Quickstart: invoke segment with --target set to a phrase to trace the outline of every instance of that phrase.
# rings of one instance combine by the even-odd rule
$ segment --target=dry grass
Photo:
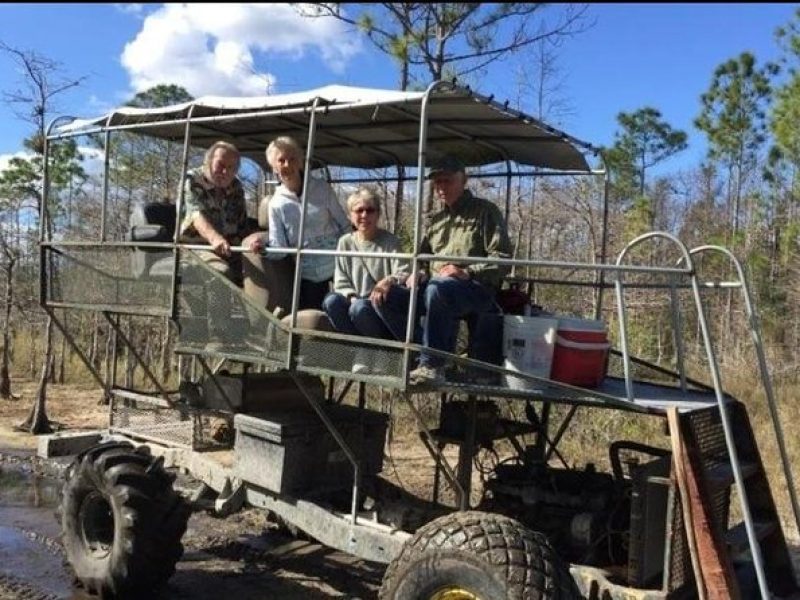
[[[662,419],[614,410],[581,408],[577,413],[559,448],[570,467],[581,468],[590,462],[604,470],[608,468],[607,447],[614,440],[633,440],[669,449],[669,442]],[[793,518],[786,481],[780,461],[770,415],[763,390],[757,387],[757,379],[750,369],[729,369],[723,377],[727,390],[746,404],[777,506],[788,534],[794,536]],[[385,393],[381,396],[371,390],[367,406],[386,411],[391,410],[393,416],[392,441],[388,448],[390,460],[386,467],[387,473],[396,470],[394,476],[412,490],[424,495],[423,489],[432,485],[433,463],[418,438],[416,421],[407,405],[398,398]],[[52,384],[48,385],[47,414],[56,427],[71,430],[88,430],[107,426],[108,408],[101,404],[102,391],[89,380],[82,383]],[[21,397],[16,400],[0,400],[0,449],[34,449],[37,444],[36,436],[13,429],[29,415],[36,392],[36,383],[27,379],[17,378],[12,380],[12,391]],[[795,470],[800,463],[800,437],[794,434],[795,423],[800,422],[800,404],[795,401],[800,389],[797,383],[784,383],[776,386],[775,393],[790,463]],[[414,401],[429,428],[437,427],[439,404],[438,396],[432,394],[417,396]],[[508,402],[501,408],[506,416],[524,419],[522,402]],[[569,408],[565,406],[554,406],[550,421],[557,426]],[[500,460],[510,455],[510,447],[499,443],[496,448]],[[455,465],[454,448],[447,447],[448,460]],[[524,443],[533,443],[533,438],[520,440]]]
[[[97,429],[106,426],[108,421],[108,407],[101,404],[103,393],[95,384],[49,384],[47,390],[46,413],[55,428],[73,431]],[[0,400],[0,448],[6,450],[35,449],[37,445],[37,437],[27,432],[14,429],[25,420],[31,411],[37,388],[37,383],[29,380],[12,379],[12,392],[20,398],[13,400]]]

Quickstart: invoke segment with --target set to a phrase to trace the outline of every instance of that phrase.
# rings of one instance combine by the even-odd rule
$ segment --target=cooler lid
[[[607,328],[605,322],[601,320],[586,319],[571,317],[558,317],[558,329],[561,331],[589,331],[606,332]]]

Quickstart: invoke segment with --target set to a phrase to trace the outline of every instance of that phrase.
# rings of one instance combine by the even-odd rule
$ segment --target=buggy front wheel
[[[379,596],[380,600],[491,600],[502,598],[513,600],[573,600],[581,597],[568,570],[553,550],[544,535],[530,530],[517,521],[497,514],[470,511],[451,514],[432,521],[421,528],[406,543],[400,553],[387,568]]]

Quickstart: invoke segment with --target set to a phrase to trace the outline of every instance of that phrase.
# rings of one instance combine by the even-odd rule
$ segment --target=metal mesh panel
[[[48,264],[47,279],[48,301],[73,304],[90,308],[115,309],[125,312],[148,314],[166,314],[169,309],[171,285],[170,278],[134,277],[132,261],[135,250],[131,247],[119,246],[71,246],[47,249]],[[155,253],[158,257],[169,260],[173,253],[169,250]]]
[[[681,415],[683,422],[688,424],[690,437],[697,450],[703,469],[707,470],[722,461],[729,462],[723,430],[718,409],[713,407]],[[675,493],[674,515],[672,531],[672,552],[670,566],[669,591],[676,590],[686,583],[694,580],[685,532],[680,495]],[[720,531],[726,531],[728,526],[730,505],[730,488],[726,487],[712,493],[707,500],[711,511],[711,518]]]
[[[273,315],[251,301],[242,290],[220,273],[206,266],[195,253],[188,251],[182,253],[179,269],[179,283],[177,289],[177,301],[176,321],[178,325],[180,345],[195,351],[232,356],[256,362],[285,361],[288,344],[288,328]]]
[[[367,377],[384,379],[395,378],[398,384],[402,373],[402,362],[403,354],[401,349],[346,340],[340,340],[308,334],[298,335],[298,346],[297,363],[299,369],[324,373],[344,372]]]
[[[673,591],[679,589],[694,580],[686,535],[681,502],[679,493],[674,494],[673,518],[671,542],[671,550],[669,572],[668,591]]]
[[[170,446],[179,446],[200,450],[223,449],[232,447],[232,415],[223,415],[219,413],[199,410],[186,405],[165,406],[163,400],[142,398],[125,398],[114,395],[111,400],[110,423],[110,430],[136,438],[157,442]]]
[[[728,461],[727,448],[719,412],[716,406],[708,409],[691,413],[684,417],[688,423],[700,456],[704,461]]]

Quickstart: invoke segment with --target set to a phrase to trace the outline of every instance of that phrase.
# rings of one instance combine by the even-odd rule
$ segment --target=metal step
[[[749,549],[749,543],[746,529],[744,521],[740,523],[728,530],[725,535],[725,542],[729,547],[732,554],[737,554]],[[774,521],[755,521],[753,524],[757,540],[762,541],[776,529],[777,525]]]
[[[712,492],[721,490],[731,486],[735,481],[732,467],[730,463],[726,462],[722,462],[717,464],[710,468],[706,469],[704,474],[709,487]],[[741,463],[741,471],[742,475],[745,480],[758,472],[759,468],[757,463]]]

